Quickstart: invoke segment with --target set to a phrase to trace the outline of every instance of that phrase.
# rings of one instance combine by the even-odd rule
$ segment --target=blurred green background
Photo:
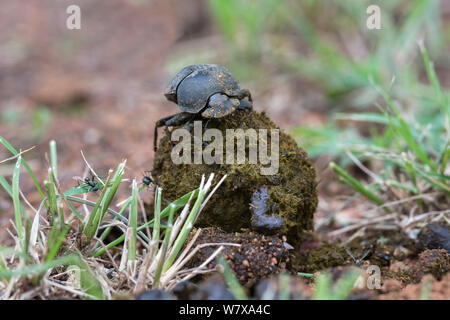
[[[336,120],[345,118],[341,112],[348,111],[359,113],[377,112],[376,104],[380,98],[377,86],[387,89],[393,98],[402,104],[402,114],[407,118],[413,117],[422,125],[428,124],[430,129],[442,128],[444,118],[431,83],[427,81],[425,68],[420,54],[419,43],[424,43],[444,86],[448,86],[450,66],[449,44],[450,36],[448,4],[435,0],[401,1],[290,1],[266,0],[257,2],[234,0],[226,1],[208,0],[213,22],[221,33],[221,48],[203,48],[175,57],[170,65],[172,72],[189,63],[222,60],[239,79],[256,82],[253,86],[260,88],[278,84],[280,76],[300,101],[308,90],[317,92],[321,99],[317,105],[307,102],[296,105],[312,110],[319,110],[326,114],[326,119],[320,126],[315,123],[311,126],[300,118],[301,126],[291,131],[300,138],[312,157],[327,153],[337,158],[347,148],[358,143],[365,143],[370,136],[374,144],[386,146],[391,140],[389,135],[380,136],[377,126],[359,128],[352,125],[340,126]],[[369,30],[365,24],[369,16],[366,11],[370,4],[377,4],[381,10],[381,30]],[[431,142],[437,147],[444,143],[439,138]],[[383,124],[383,120],[374,115],[370,120]],[[295,108],[286,109],[295,118]]]

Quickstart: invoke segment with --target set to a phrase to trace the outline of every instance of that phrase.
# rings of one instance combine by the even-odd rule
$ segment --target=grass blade
[[[131,230],[131,238],[128,244],[128,268],[134,276],[136,265],[136,252],[137,230],[137,223],[138,207],[137,184],[134,178],[132,185],[132,198],[130,210],[129,221],[129,226]]]
[[[160,279],[164,264],[168,246],[169,244],[170,239],[173,226],[173,219],[175,211],[175,206],[171,204],[169,207],[170,208],[168,222],[168,226],[165,233],[163,244],[161,250],[161,256],[156,270],[154,279],[152,287],[154,288],[158,288]]]
[[[19,187],[20,167],[22,162],[22,158],[20,155],[17,159],[13,173],[12,184],[12,194],[14,209],[15,222],[20,243],[22,252],[26,253],[25,236],[23,226],[22,208],[19,196]]]
[[[231,268],[223,256],[219,256],[217,259],[217,263],[223,268],[223,274],[225,281],[227,285],[234,297],[238,300],[248,300],[248,298],[244,290],[235,276]]]
[[[21,163],[26,169],[30,175],[34,183],[36,188],[40,195],[42,200],[44,200],[45,196],[38,182],[36,177],[27,162],[22,158]],[[12,147],[6,139],[4,139],[1,135],[0,137],[0,143],[4,145],[13,155],[17,155],[19,152]]]
[[[371,190],[363,185],[358,180],[354,178],[343,169],[333,162],[330,162],[329,166],[339,175],[343,182],[350,186],[351,188],[360,193],[368,199],[378,205],[383,205],[384,201],[375,193]],[[384,208],[385,210],[389,210],[388,208]]]
[[[85,226],[83,231],[89,241],[93,238],[96,233],[103,214],[103,212],[99,211],[109,185],[109,181],[111,177],[111,170],[106,181],[107,182],[100,195],[96,203],[89,216],[89,218]]]
[[[51,261],[40,264],[37,264],[13,270],[0,270],[0,279],[9,279],[12,277],[20,277],[36,275],[38,276],[44,273],[48,270],[64,265],[75,265],[80,268],[81,282],[82,287],[88,296],[92,299],[104,299],[103,291],[100,284],[87,264],[77,255],[69,255]]]
[[[175,206],[175,210],[178,210],[183,207],[188,201],[192,193],[194,193],[193,198],[196,198],[198,195],[198,189],[195,190],[190,192],[181,197],[173,202],[171,203]],[[115,240],[107,245],[103,248],[100,249],[92,256],[97,257],[101,255],[101,254],[105,253],[106,249],[110,249],[115,246],[123,242],[125,238],[125,235],[123,234]],[[154,219],[152,219],[145,224],[138,227],[137,229],[138,231],[142,231],[146,228],[153,225]],[[169,206],[168,205],[161,213],[161,218],[165,218],[169,214],[170,210]]]
[[[57,163],[57,155],[56,142],[53,140],[51,140],[49,144],[50,150],[50,162],[53,173],[55,180],[58,180]]]

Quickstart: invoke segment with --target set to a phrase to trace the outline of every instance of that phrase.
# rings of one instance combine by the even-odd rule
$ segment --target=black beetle
[[[154,182],[151,176],[151,175],[150,171],[144,171],[143,176],[141,181],[142,183],[143,184],[149,187],[150,187],[151,184],[154,184]]]
[[[249,90],[245,89],[240,89],[238,82],[234,79],[228,70],[222,66],[213,64],[200,64],[185,67],[172,79],[167,88],[164,95],[170,101],[177,103],[182,112],[162,118],[156,122],[154,136],[154,149],[156,152],[157,146],[157,129],[162,126],[177,126],[191,121],[197,118],[220,118],[232,113],[237,109],[252,110],[252,99]]]
[[[95,177],[93,175],[92,178],[90,178],[86,177],[84,180],[86,184],[87,184],[92,188],[91,191],[95,192],[96,190],[97,192],[98,188],[94,181]]]
[[[142,183],[148,186],[153,182],[151,178],[148,176],[144,176],[142,179]]]

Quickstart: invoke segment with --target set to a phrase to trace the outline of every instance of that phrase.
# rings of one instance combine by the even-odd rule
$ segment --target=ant
[[[145,185],[148,185],[146,186],[150,187],[150,184],[154,184],[154,182],[152,178],[151,177],[151,173],[150,175],[149,171],[145,171],[141,182]]]
[[[83,179],[80,177],[74,177],[78,182],[78,186],[80,181],[81,181],[88,185],[91,189],[88,191],[92,191],[95,192],[99,190],[99,189],[94,180],[95,180],[95,176],[90,177],[92,178],[87,177]]]
[[[380,259],[381,259],[383,264],[385,265],[389,265],[391,259],[391,255],[387,253],[377,253],[376,256]]]
[[[95,177],[93,175],[92,178],[90,178],[86,177],[84,180],[86,183],[87,184],[92,188],[91,191],[96,192],[94,191],[98,191],[98,188],[94,181]]]
[[[153,183],[153,180],[148,176],[144,176],[142,179],[142,183],[148,186],[150,186],[151,183]]]
[[[151,175],[150,171],[144,171],[143,177],[141,181],[142,183],[142,184],[146,185],[151,189],[149,190],[153,190],[155,183],[151,176]],[[162,199],[165,203],[169,205],[171,202],[163,198]]]
[[[371,253],[372,249],[373,248],[368,249],[360,258],[356,259],[350,251],[346,247],[345,249],[346,251],[349,256],[353,259],[356,266],[361,267],[363,264],[363,260]]]

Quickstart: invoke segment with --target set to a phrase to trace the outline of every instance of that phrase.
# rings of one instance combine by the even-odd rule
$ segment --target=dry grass
[[[138,207],[146,217],[143,201],[139,195],[147,186],[138,186],[135,178],[131,183],[132,192],[129,198],[121,202],[120,212],[113,210],[110,205],[117,189],[122,183],[130,183],[123,176],[126,160],[122,162],[115,171],[111,170],[103,182],[83,155],[88,170],[97,178],[96,184],[100,193],[95,201],[87,200],[93,186],[82,184],[63,193],[56,173],[56,145],[52,141],[49,163],[49,180],[45,182],[45,195],[38,209],[32,206],[20,189],[19,182],[19,169],[14,171],[11,187],[4,177],[1,184],[6,190],[10,189],[16,211],[15,220],[8,231],[14,242],[14,247],[0,247],[0,299],[42,299],[65,298],[88,299],[109,299],[126,294],[131,297],[143,291],[155,288],[170,290],[179,282],[190,279],[199,274],[214,272],[206,266],[218,256],[227,245],[240,246],[232,243],[210,243],[195,246],[195,241],[202,231],[198,229],[187,244],[188,235],[192,232],[195,221],[210,198],[224,180],[226,175],[212,189],[213,173],[207,180],[203,177],[199,188],[168,205],[165,209],[161,210],[162,189],[156,187],[155,198],[155,211],[151,220],[141,225],[137,223]],[[216,246],[215,250],[204,263],[194,268],[185,268],[196,252],[204,246]],[[113,226],[123,231],[123,235],[112,242],[105,244],[105,239]],[[23,163],[22,152],[4,161],[17,160],[15,168],[20,168]],[[175,212],[182,208],[181,213],[175,217]],[[123,215],[128,211],[128,219]],[[17,225],[23,226],[18,230]]]

